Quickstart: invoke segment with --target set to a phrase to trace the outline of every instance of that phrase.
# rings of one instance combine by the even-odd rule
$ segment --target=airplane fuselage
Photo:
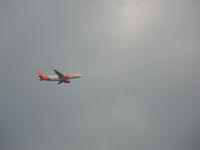
[[[66,74],[64,76],[66,78],[66,80],[70,80],[70,79],[76,79],[76,78],[79,78],[83,76],[81,74],[71,73],[70,74]],[[50,78],[46,79],[46,80],[48,80],[48,81],[60,81],[60,78],[57,75],[47,75]],[[45,80],[45,79],[44,80]]]

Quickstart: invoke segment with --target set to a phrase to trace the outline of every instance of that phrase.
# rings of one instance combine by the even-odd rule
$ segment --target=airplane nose
[[[78,74],[79,77],[82,77],[82,74]]]

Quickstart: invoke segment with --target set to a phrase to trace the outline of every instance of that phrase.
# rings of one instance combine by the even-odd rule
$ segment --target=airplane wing
[[[57,84],[61,84],[63,81],[62,80],[57,83]]]
[[[57,74],[60,79],[66,78],[64,76],[64,75],[56,70],[54,70],[55,74]]]

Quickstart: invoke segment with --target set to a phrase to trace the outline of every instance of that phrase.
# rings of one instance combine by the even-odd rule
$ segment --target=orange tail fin
[[[38,71],[38,75],[41,81],[42,80],[50,80],[50,79],[43,71],[39,70]]]

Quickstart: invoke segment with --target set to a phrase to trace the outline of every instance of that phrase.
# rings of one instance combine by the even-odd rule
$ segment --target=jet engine
[[[70,80],[66,80],[65,83],[71,83],[71,81]]]

